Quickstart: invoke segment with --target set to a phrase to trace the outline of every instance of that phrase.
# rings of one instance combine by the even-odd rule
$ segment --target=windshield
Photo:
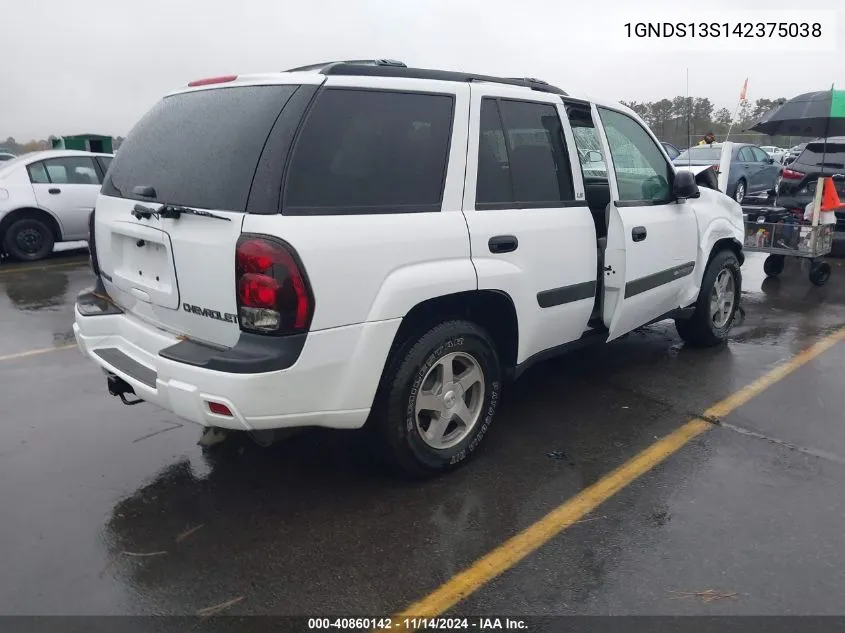
[[[220,88],[177,94],[163,99],[148,112],[132,130],[114,158],[102,192],[110,196],[141,199],[191,207],[244,212],[257,163],[268,135],[279,113],[298,86],[292,85],[269,85]],[[138,186],[153,187],[155,198],[134,196],[131,191]]]
[[[677,163],[689,160],[695,161],[702,160],[720,160],[722,151],[720,147],[694,147],[684,151],[673,161]]]

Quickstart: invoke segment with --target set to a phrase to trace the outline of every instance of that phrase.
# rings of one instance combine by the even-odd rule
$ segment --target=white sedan
[[[774,159],[777,163],[782,163],[788,151],[780,147],[772,146],[760,146],[761,149],[770,157]]]
[[[15,259],[29,262],[42,259],[52,252],[55,242],[88,240],[88,217],[94,207],[103,179],[112,159],[112,155],[69,150],[48,150],[23,155],[0,163],[0,249]]]

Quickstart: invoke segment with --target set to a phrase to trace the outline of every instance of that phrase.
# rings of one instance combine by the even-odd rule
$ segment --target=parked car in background
[[[665,141],[661,141],[662,145],[666,151],[670,159],[673,160],[681,154],[681,150],[673,144]]]
[[[16,156],[13,154],[1,151],[0,152],[0,162],[5,162],[15,158]]]
[[[69,150],[48,150],[22,155],[0,164],[0,247],[5,253],[18,260],[29,261],[39,260],[51,253],[56,242],[88,240],[88,216],[93,209],[105,174],[112,160],[112,155]]]
[[[769,156],[758,146],[741,143],[732,143],[731,166],[725,193],[741,203],[748,197],[767,197],[774,196],[782,166]],[[696,174],[704,169],[710,168],[718,172],[724,145],[720,143],[709,145],[695,146],[681,153],[672,163],[678,168],[688,168]]]
[[[803,210],[813,199],[816,191],[817,181],[824,167],[824,176],[832,177],[840,198],[845,199],[845,137],[832,137],[827,139],[826,147],[823,139],[819,139],[806,144],[804,149],[798,157],[784,169],[777,193],[777,204],[788,209]],[[837,221],[836,230],[841,232],[845,231],[845,210],[836,212]]]
[[[801,143],[787,150],[786,156],[784,157],[783,164],[788,164],[794,161],[803,151],[806,147],[808,143]]]
[[[774,159],[777,163],[782,163],[787,153],[787,150],[776,146],[760,146],[761,149],[770,157]]]

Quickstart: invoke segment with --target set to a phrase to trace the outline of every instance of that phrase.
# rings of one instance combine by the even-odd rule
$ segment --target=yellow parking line
[[[67,345],[49,348],[38,349],[21,352],[0,356],[0,362],[5,361],[29,357],[48,353],[78,347],[74,344]]]
[[[398,622],[407,617],[431,617],[440,615],[496,577],[516,564],[658,464],[676,452],[692,439],[714,427],[711,423],[695,418],[653,444],[630,460],[562,504],[523,531],[509,539],[425,597],[411,605],[395,617]],[[831,334],[743,388],[707,409],[704,417],[717,418],[726,415],[845,338],[845,327]]]
[[[88,259],[81,259],[83,258],[73,261],[64,262],[56,264],[37,265],[20,267],[16,267],[5,269],[0,269],[0,275],[4,275],[34,271],[45,270],[75,266],[87,263]]]

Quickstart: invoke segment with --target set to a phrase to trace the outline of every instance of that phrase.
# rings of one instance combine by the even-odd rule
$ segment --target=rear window
[[[799,157],[797,162],[810,166],[822,166],[836,168],[840,169],[845,167],[845,139],[841,140],[834,141],[828,142],[826,146],[822,143],[809,143]]]
[[[675,161],[680,162],[690,159],[693,160],[720,160],[722,149],[719,147],[714,148],[707,146],[705,147],[692,147],[682,152],[676,157]]]
[[[103,192],[108,195],[149,200],[132,195],[133,187],[148,186],[155,188],[155,201],[184,206],[235,211],[245,211],[253,176],[266,139],[279,113],[298,86],[275,85],[219,88],[179,94],[164,98],[135,125],[113,160]]]
[[[440,211],[450,142],[453,113],[453,96],[435,94],[334,88],[324,90],[317,99],[295,146],[287,175],[283,212],[288,215]]]

